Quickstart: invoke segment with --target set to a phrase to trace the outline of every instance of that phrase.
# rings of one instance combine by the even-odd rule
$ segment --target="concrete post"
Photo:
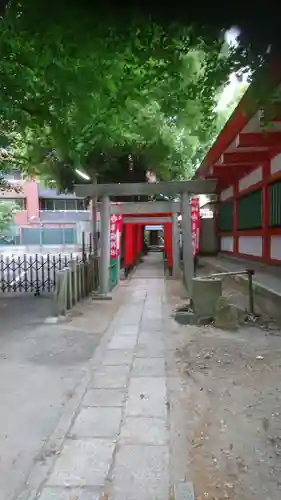
[[[72,260],[70,265],[71,269],[72,287],[72,293],[73,305],[75,305],[78,301],[78,290],[77,263],[75,260]]]
[[[178,219],[178,215],[177,213],[175,204],[173,202],[172,207],[172,259],[173,269],[172,267],[173,272],[172,277],[175,279],[179,279],[181,274],[180,271],[180,257],[179,240]]]
[[[183,257],[183,272],[185,285],[187,289],[190,299],[192,299],[192,294],[193,292],[192,287],[193,283],[192,280],[194,276],[193,250],[192,243],[191,223],[190,202],[189,197],[187,193],[182,193],[181,197],[182,209],[182,235]]]
[[[93,253],[96,258],[98,254],[98,250],[97,231],[97,197],[95,194],[92,198],[92,215],[92,229],[93,249]],[[95,174],[93,177],[93,184],[96,185],[97,183],[97,178]]]
[[[56,281],[56,286],[54,296],[55,297],[56,313],[59,315],[64,315],[66,314],[67,306],[67,272],[64,270],[60,270],[57,272]]]
[[[82,264],[81,263],[77,263],[77,293],[78,301],[80,301],[82,297],[81,277],[82,268]]]
[[[109,278],[110,256],[110,200],[108,195],[103,195],[101,203],[101,211],[100,215],[101,221],[101,244],[100,267],[100,293],[105,296],[109,291]]]
[[[85,277],[85,263],[81,263],[81,296],[83,299],[86,295]]]
[[[72,273],[72,269],[69,267],[65,268],[65,270],[67,274],[67,308],[68,310],[72,308],[74,303],[73,298],[73,292]]]
[[[92,290],[96,290],[98,288],[99,280],[99,262],[98,258],[99,252],[98,244],[97,223],[97,197],[95,194],[92,198],[92,234],[93,248],[94,264],[93,279],[92,286]],[[93,185],[97,184],[97,177],[98,176],[94,175],[93,180]]]

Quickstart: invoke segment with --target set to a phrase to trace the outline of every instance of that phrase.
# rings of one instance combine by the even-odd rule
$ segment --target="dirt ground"
[[[174,358],[176,368],[181,377],[181,387],[175,395],[171,410],[176,412],[176,423],[175,446],[182,450],[183,442],[187,451],[186,470],[187,477],[193,481],[197,500],[280,500],[281,494],[281,331],[272,319],[262,317],[257,324],[250,322],[231,332],[220,330],[210,326],[205,327],[181,326],[174,332],[173,345],[177,345]],[[242,307],[247,305],[247,299],[227,282],[224,286],[224,294]],[[180,291],[170,282],[168,295],[170,304],[175,306],[179,301]]]

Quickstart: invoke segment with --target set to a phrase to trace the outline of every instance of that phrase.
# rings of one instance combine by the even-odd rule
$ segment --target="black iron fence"
[[[48,254],[42,255],[38,254],[7,257],[0,257],[0,291],[5,292],[32,292],[38,297],[41,292],[52,292],[56,284],[56,276],[58,271],[70,266],[73,261],[78,263],[87,261],[92,255],[92,247],[87,247],[83,246],[81,253],[71,254]]]

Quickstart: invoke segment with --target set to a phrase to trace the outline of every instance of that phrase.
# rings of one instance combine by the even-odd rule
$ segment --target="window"
[[[86,210],[86,205],[84,199],[78,199],[77,202],[77,209],[80,210]]]
[[[70,200],[65,200],[65,208],[66,210],[75,211],[77,210],[77,200],[73,199],[68,199]]]
[[[15,199],[14,202],[16,206],[18,211],[25,210],[26,208],[26,200],[24,199],[18,198],[20,199]]]
[[[86,210],[84,200],[78,199],[62,199],[58,198],[54,199],[47,199],[41,198],[40,201],[40,208],[41,210],[50,211],[69,211]]]
[[[16,211],[21,211],[26,209],[26,200],[23,198],[5,198],[0,200],[1,203],[14,204],[15,206]]]
[[[65,200],[61,199],[55,199],[54,202],[54,210],[59,211],[65,211],[66,209],[65,204]]]
[[[54,200],[50,199],[42,199],[42,197],[39,201],[41,211],[42,210],[46,210],[53,211],[54,209]]]
[[[8,174],[4,174],[4,179],[8,181],[17,181],[22,180],[22,175],[20,170],[18,169],[11,169],[11,170]]]

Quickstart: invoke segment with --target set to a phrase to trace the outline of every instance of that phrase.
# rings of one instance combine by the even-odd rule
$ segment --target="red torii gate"
[[[123,226],[123,231],[125,231],[125,235],[124,242],[125,240],[124,257],[124,267],[128,268],[136,262],[138,255],[142,252],[143,244],[143,226],[150,225],[158,225],[160,222],[152,222],[154,218],[164,219],[163,225],[164,227],[164,250],[167,256],[168,269],[172,268],[172,213],[159,213],[147,214],[141,213],[139,214],[131,214],[126,217],[133,219],[138,219],[142,218],[147,220],[146,221],[133,223],[124,221]]]

